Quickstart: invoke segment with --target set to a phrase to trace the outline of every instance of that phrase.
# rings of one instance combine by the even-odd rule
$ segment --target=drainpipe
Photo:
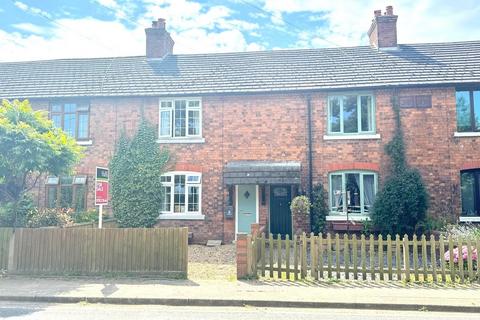
[[[308,160],[308,194],[311,202],[313,199],[313,162],[312,139],[312,116],[311,97],[307,95],[307,114],[308,148],[307,154]],[[310,223],[312,222],[311,220]]]
[[[312,139],[312,118],[311,97],[307,95],[307,118],[308,144],[307,148],[308,166],[308,195],[311,202],[313,201],[313,162]],[[310,213],[310,227],[312,227],[312,223],[313,221],[312,216]]]

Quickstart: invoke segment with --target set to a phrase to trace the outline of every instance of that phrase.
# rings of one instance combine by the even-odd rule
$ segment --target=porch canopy
[[[294,162],[254,161],[232,161],[227,163],[224,170],[224,183],[228,185],[255,184],[301,184],[301,166],[300,162]]]

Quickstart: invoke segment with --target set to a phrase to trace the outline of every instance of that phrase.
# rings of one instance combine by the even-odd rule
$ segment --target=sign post
[[[95,205],[99,205],[99,213],[98,228],[101,229],[103,222],[103,205],[108,205],[109,183],[109,169],[102,167],[96,167],[96,171],[95,194]]]

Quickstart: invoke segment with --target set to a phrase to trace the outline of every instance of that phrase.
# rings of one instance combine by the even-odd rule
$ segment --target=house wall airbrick
[[[223,182],[223,168],[230,161],[241,160],[296,161],[301,162],[302,174],[300,190],[307,191],[307,95],[298,93],[284,94],[221,95],[202,97],[202,127],[204,143],[186,144],[159,144],[159,148],[168,148],[171,154],[168,170],[202,171],[202,212],[205,216],[205,220],[159,220],[157,226],[188,226],[195,242],[203,242],[209,239],[219,239],[229,242],[235,238],[235,219],[223,218],[228,192]],[[378,172],[380,188],[384,180],[390,162],[384,151],[385,145],[392,137],[394,129],[394,116],[391,101],[392,95],[432,95],[432,108],[402,109],[401,115],[409,164],[419,170],[426,183],[430,198],[429,215],[456,217],[460,212],[459,173],[462,168],[476,166],[480,157],[479,138],[456,138],[455,88],[449,87],[436,88],[384,89],[370,91],[375,97],[376,132],[382,138],[370,140],[324,140],[327,130],[327,99],[329,93],[311,93],[312,117],[313,183],[323,183],[328,191],[328,173],[340,170],[370,170]],[[94,205],[93,178],[95,166],[107,166],[113,154],[117,141],[123,129],[129,136],[134,134],[142,115],[158,127],[158,101],[160,97],[136,98],[91,98],[90,129],[92,145],[86,147],[86,154],[76,169],[78,173],[88,174],[90,181],[89,186],[88,205],[91,209]],[[269,188],[266,188],[266,206],[260,205],[260,225],[268,226],[269,208]],[[39,188],[34,191],[40,206],[45,204],[45,188],[39,181]],[[32,100],[34,107],[40,109],[48,109],[48,100]]]

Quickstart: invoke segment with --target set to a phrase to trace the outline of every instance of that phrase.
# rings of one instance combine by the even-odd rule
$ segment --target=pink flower
[[[459,249],[458,247],[453,249],[453,261],[454,263],[458,263],[459,259]],[[465,244],[462,247],[462,256],[464,262],[468,259],[468,248]],[[478,259],[478,253],[476,248],[472,247],[471,246],[472,257],[472,261],[477,261]],[[450,261],[450,252],[446,251],[444,255],[444,258],[446,262]]]

